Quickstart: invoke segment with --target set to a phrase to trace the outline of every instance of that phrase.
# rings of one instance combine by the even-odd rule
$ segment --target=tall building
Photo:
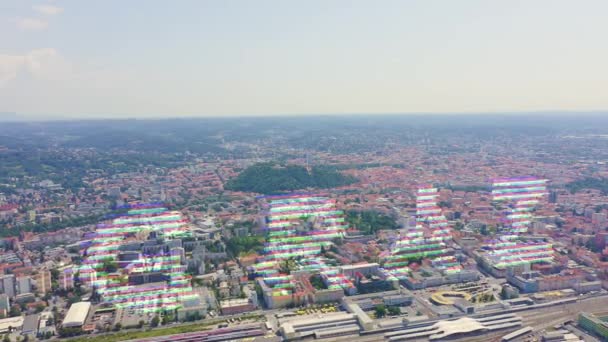
[[[44,294],[51,291],[51,274],[49,270],[40,270],[34,279],[37,288],[37,292],[41,294]]]
[[[6,317],[6,313],[10,310],[10,300],[8,295],[4,294],[0,294],[0,313],[3,313]]]
[[[342,211],[337,209],[335,200],[322,196],[307,194],[290,194],[292,195],[265,196],[267,213],[265,218],[264,227],[267,233],[267,242],[263,251],[263,257],[260,262],[249,267],[251,273],[261,277],[257,282],[262,286],[266,304],[270,307],[281,307],[289,305],[301,305],[308,299],[295,276],[286,273],[285,269],[315,272],[319,273],[328,290],[335,290],[340,293],[355,293],[356,289],[352,282],[339,272],[336,267],[329,266],[326,259],[323,255],[323,250],[328,250],[334,245],[333,240],[343,238],[348,227]]]
[[[404,279],[410,272],[408,265],[414,261],[419,262],[423,259],[429,259],[434,267],[447,274],[454,273],[461,271],[462,267],[451,252],[448,243],[452,239],[451,230],[446,219],[437,203],[438,190],[431,185],[425,185],[416,190],[416,223],[415,227],[408,228],[393,245],[390,254],[385,258],[384,268],[390,275],[400,280]]]
[[[34,210],[29,210],[27,213],[28,221],[32,223],[36,221],[36,211]]]
[[[69,267],[60,272],[59,277],[59,285],[61,289],[68,290],[74,288],[74,279],[73,268]]]
[[[603,228],[606,226],[607,220],[607,215],[604,213],[593,213],[592,216],[592,223],[594,227],[594,228],[598,229],[599,228]]]
[[[503,269],[514,266],[528,265],[534,263],[553,261],[553,252],[551,244],[544,242],[526,242],[520,239],[521,235],[527,233],[532,219],[532,213],[542,198],[547,195],[546,186],[547,180],[534,177],[521,177],[517,178],[502,178],[493,180],[493,188],[492,192],[493,200],[496,204],[507,206],[503,221],[503,226],[499,233],[498,239],[489,242],[485,247],[488,251],[488,258],[493,267]]]
[[[557,191],[554,190],[549,193],[549,203],[557,203],[558,196]]]
[[[175,256],[179,256],[180,264],[185,264],[186,260],[185,255],[185,249],[181,247],[175,247],[170,249],[170,255]]]
[[[518,234],[526,232],[531,222],[532,212],[543,197],[547,196],[546,186],[547,180],[533,177],[521,177],[519,178],[503,178],[494,180],[492,194],[494,202],[501,202],[509,205],[504,222],[503,238],[515,238]]]
[[[336,209],[335,200],[320,196],[294,195],[270,196],[266,227],[269,241],[264,249],[266,260],[281,260],[293,257],[314,257],[320,254],[322,248],[328,248],[332,246],[332,239],[342,238],[347,227],[342,211]]]
[[[181,264],[181,237],[192,236],[186,221],[178,211],[171,211],[157,204],[138,204],[129,206],[127,212],[105,223],[98,225],[87,248],[83,264],[76,269],[83,284],[96,288],[104,303],[114,304],[117,308],[129,309],[147,312],[158,312],[162,310],[172,310],[184,307],[182,302],[199,297],[190,284],[190,280],[186,274],[186,267]],[[166,244],[159,244],[154,241],[141,247],[141,255],[135,254],[125,255],[122,247],[131,244],[129,237],[143,233],[141,237],[162,237]],[[109,260],[115,263],[124,276],[118,277],[114,276],[113,271],[108,271],[105,263]],[[69,278],[64,274],[65,285],[68,286]],[[176,248],[173,254],[167,249]],[[155,283],[147,283],[157,280]]]
[[[98,276],[98,273],[96,269],[88,265],[84,265],[80,267],[79,272],[79,279],[82,283],[83,284],[92,288],[93,287],[97,286],[98,279],[97,274]]]
[[[12,275],[6,275],[0,276],[0,283],[1,289],[4,294],[8,295],[8,297],[13,298],[16,296],[15,285],[15,276],[11,274]]]
[[[31,278],[27,276],[22,276],[24,277],[18,277],[17,280],[17,289],[18,294],[21,294],[32,293],[32,282]]]

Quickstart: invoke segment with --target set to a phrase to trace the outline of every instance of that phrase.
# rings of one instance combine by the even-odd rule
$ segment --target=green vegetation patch
[[[246,237],[234,237],[226,241],[226,248],[234,257],[254,252],[260,252],[264,245],[265,240],[259,236],[250,236]]]
[[[348,185],[357,181],[354,177],[343,175],[334,168],[327,166],[315,166],[309,171],[304,167],[296,165],[279,166],[277,163],[258,163],[247,168],[236,177],[228,181],[225,188],[229,190],[253,192],[264,194],[272,194],[308,188],[330,188]]]
[[[573,193],[573,194],[580,191],[584,189],[593,189],[600,190],[604,195],[608,194],[608,178],[593,178],[589,177],[584,179],[571,182],[565,185],[566,189]]]
[[[364,234],[368,235],[375,234],[378,230],[387,229],[397,229],[399,225],[394,218],[377,211],[348,211],[346,214],[346,220],[351,227],[355,227]]]
[[[63,220],[63,221],[55,223],[46,223],[36,224],[30,223],[7,229],[0,230],[0,238],[3,237],[19,236],[22,231],[38,233],[52,232],[66,228],[75,227],[79,227],[91,224],[95,224],[102,220],[104,215],[91,215],[89,216],[77,217]]]
[[[310,276],[310,282],[313,287],[318,290],[328,289],[327,288],[327,287],[323,281],[321,275],[317,274]]]

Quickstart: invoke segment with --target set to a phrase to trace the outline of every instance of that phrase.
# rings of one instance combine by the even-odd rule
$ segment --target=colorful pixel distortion
[[[343,238],[348,226],[345,221],[344,213],[336,208],[335,200],[323,196],[303,194],[293,194],[291,195],[267,196],[263,198],[267,201],[266,225],[267,233],[267,242],[263,251],[264,255],[261,261],[250,268],[251,272],[263,277],[266,284],[275,291],[277,296],[290,295],[295,289],[295,279],[290,275],[280,274],[281,267],[291,262],[295,268],[300,270],[319,271],[328,288],[341,288],[348,292],[352,292],[356,288],[347,278],[337,272],[335,268],[326,264],[325,260],[321,255],[323,248],[328,249],[333,245],[332,239]]]
[[[266,219],[268,242],[264,249],[266,260],[282,260],[292,257],[314,257],[320,255],[322,247],[329,248],[332,244],[332,240],[336,238],[342,238],[347,227],[342,211],[336,210],[335,201],[325,197],[297,195],[293,196],[274,196],[268,198],[269,207]]]
[[[451,230],[446,219],[437,203],[438,190],[430,185],[423,185],[416,191],[416,227],[402,234],[392,247],[390,254],[385,259],[384,267],[386,272],[393,277],[401,280],[408,276],[410,270],[408,266],[411,261],[429,258],[434,267],[448,274],[462,271],[462,266],[450,252],[447,243],[452,239]]]
[[[493,200],[497,202],[512,202],[513,206],[507,214],[507,224],[509,229],[505,232],[504,236],[510,236],[517,237],[518,234],[527,232],[532,216],[531,212],[541,199],[548,194],[546,188],[547,180],[530,177],[522,177],[520,178],[503,178],[493,180],[493,186],[492,194]]]
[[[153,312],[176,309],[182,306],[181,302],[198,298],[191,287],[189,277],[185,274],[186,266],[181,264],[181,253],[175,249],[154,254],[146,255],[135,251],[127,262],[118,259],[122,244],[145,240],[149,234],[153,233],[167,241],[177,237],[189,236],[186,222],[179,212],[169,210],[158,204],[141,204],[126,207],[126,213],[113,218],[110,224],[99,224],[84,252],[83,264],[77,269],[80,281],[87,285],[95,288],[104,302],[113,304],[117,307]],[[134,285],[133,278],[150,275],[159,281]],[[118,269],[110,273],[103,271],[106,263],[115,263]]]
[[[508,267],[543,262],[551,262],[553,258],[552,244],[542,242],[524,242],[518,241],[520,235],[527,232],[532,218],[532,212],[541,199],[548,194],[546,188],[548,180],[534,177],[521,177],[517,178],[504,178],[494,179],[492,183],[492,196],[494,201],[508,203],[510,207],[505,216],[504,225],[498,240],[490,242],[486,247],[489,251],[489,257],[493,265],[501,270]]]

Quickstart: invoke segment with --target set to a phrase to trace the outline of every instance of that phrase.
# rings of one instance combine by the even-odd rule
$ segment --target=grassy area
[[[145,338],[164,336],[176,334],[186,333],[207,330],[211,330],[217,327],[216,325],[225,321],[225,319],[215,319],[193,324],[185,324],[181,325],[142,331],[137,330],[120,332],[112,334],[108,334],[95,336],[82,336],[72,339],[67,340],[71,342],[117,342]],[[249,319],[262,317],[259,315],[242,315],[240,319]]]

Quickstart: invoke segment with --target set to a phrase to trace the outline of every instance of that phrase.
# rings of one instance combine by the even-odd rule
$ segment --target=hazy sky
[[[608,0],[420,0],[370,1],[342,0],[213,1],[99,0],[0,0],[0,111],[43,117],[63,115],[90,117],[109,116],[164,116],[329,113],[454,112],[565,110],[608,110]]]

